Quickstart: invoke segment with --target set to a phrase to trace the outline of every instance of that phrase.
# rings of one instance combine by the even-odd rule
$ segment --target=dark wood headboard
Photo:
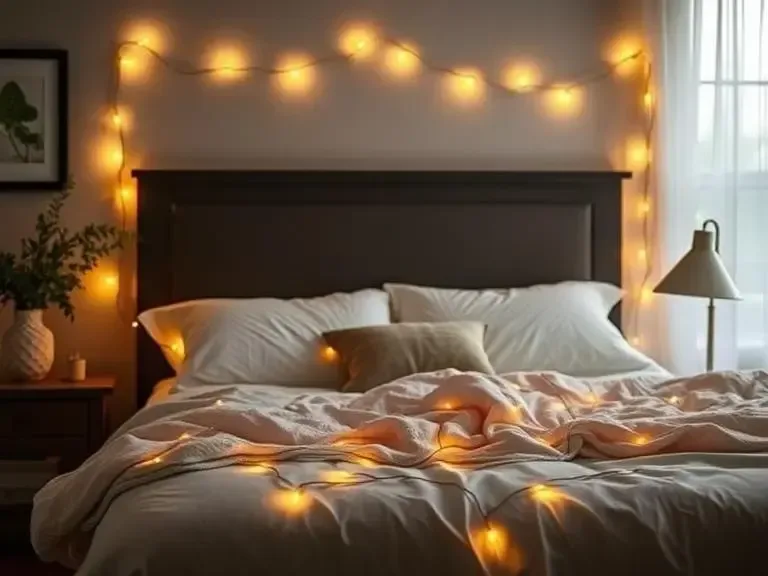
[[[173,171],[135,170],[138,181],[138,311],[189,299],[217,297],[306,297],[379,286],[387,281],[460,288],[511,287],[569,280],[597,280],[617,284],[621,283],[621,183],[630,174],[609,172],[499,172]],[[141,329],[137,346],[138,406],[145,404],[155,383],[172,374],[158,348]],[[618,307],[611,318],[618,325],[621,317]]]

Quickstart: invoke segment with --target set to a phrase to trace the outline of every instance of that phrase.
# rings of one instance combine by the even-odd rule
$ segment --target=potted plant
[[[51,305],[58,306],[69,320],[74,320],[74,308],[70,299],[74,290],[83,288],[83,275],[95,268],[99,260],[122,245],[120,233],[114,226],[103,224],[89,224],[79,231],[72,233],[60,223],[62,209],[71,192],[64,190],[56,195],[46,210],[37,217],[35,235],[21,240],[21,249],[18,255],[8,252],[0,252],[0,305],[12,301],[15,307],[14,323],[3,336],[0,348],[0,374],[10,379],[32,381],[44,378],[50,370],[54,357],[54,341],[52,332],[43,324],[42,313]]]

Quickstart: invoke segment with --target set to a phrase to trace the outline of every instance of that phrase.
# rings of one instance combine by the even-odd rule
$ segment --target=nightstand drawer
[[[5,424],[0,425],[0,435],[9,435],[4,429],[10,422],[10,435],[17,436],[73,436],[86,435],[88,431],[88,403],[80,400],[52,401],[22,401],[4,402],[0,407],[0,418]]]
[[[35,438],[0,438],[0,459],[43,459],[53,457],[59,458],[61,462],[61,472],[68,471],[77,466],[91,454],[86,437],[81,437],[37,437]]]

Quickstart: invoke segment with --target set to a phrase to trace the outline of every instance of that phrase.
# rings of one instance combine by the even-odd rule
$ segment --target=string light
[[[458,68],[446,76],[446,89],[452,100],[458,103],[466,105],[472,105],[479,104],[485,98],[485,85],[482,74],[479,70],[472,68]]]
[[[647,286],[641,287],[639,299],[642,304],[648,304],[652,301],[653,297],[653,292],[651,288]]]
[[[312,60],[308,55],[299,53],[292,53],[283,56],[278,60],[277,69],[280,73],[275,76],[274,80],[279,91],[286,96],[291,97],[305,96],[316,86],[316,74],[315,67]]]
[[[385,54],[385,66],[392,76],[402,79],[406,79],[414,77],[421,70],[421,61],[419,58],[417,49],[410,43],[398,41],[387,48]]]
[[[529,490],[531,498],[540,503],[545,504],[553,503],[561,501],[564,497],[562,492],[544,484],[535,484]]]
[[[367,60],[374,54],[377,48],[378,40],[377,34],[372,26],[368,24],[351,24],[343,29],[339,39],[339,50],[344,54],[354,60]]]
[[[524,93],[533,90],[541,81],[541,75],[539,69],[535,66],[531,64],[510,64],[503,74],[503,83],[509,89],[519,93]]]
[[[247,76],[248,61],[245,52],[237,46],[227,45],[214,48],[208,57],[206,67],[210,69],[212,77],[220,82],[230,82],[240,80]]]
[[[440,402],[439,409],[446,411],[450,411],[454,410],[455,406],[453,402],[449,401],[445,401],[441,403]]]
[[[327,346],[322,348],[321,353],[322,358],[325,362],[330,363],[334,363],[338,361],[339,356],[337,351],[333,347]]]
[[[304,490],[293,488],[275,491],[272,500],[273,505],[288,515],[297,515],[302,513],[311,506],[312,498]]]
[[[667,398],[667,402],[672,405],[676,406],[680,404],[680,397],[674,395]]]
[[[223,401],[221,399],[219,399],[215,401],[215,406],[219,407],[224,405]]]
[[[325,470],[321,475],[322,480],[331,484],[347,484],[355,482],[355,476],[351,473],[345,470],[337,469],[332,470]]]
[[[316,69],[323,65],[341,61],[367,60],[377,53],[380,43],[385,46],[384,63],[391,75],[404,78],[413,76],[423,67],[434,73],[444,75],[448,93],[455,103],[474,106],[484,100],[487,89],[499,90],[509,94],[542,93],[550,113],[556,117],[575,117],[582,111],[585,87],[616,74],[621,76],[636,68],[643,55],[642,44],[631,38],[624,38],[613,46],[609,59],[609,66],[561,84],[542,81],[538,68],[528,62],[507,67],[499,81],[486,77],[481,70],[469,68],[452,69],[426,60],[411,44],[380,36],[373,25],[366,23],[353,23],[343,28],[338,40],[338,53],[318,58],[304,56],[291,62],[282,62],[276,68],[248,65],[246,52],[236,47],[219,47],[211,57],[209,68],[198,68],[187,62],[162,56],[167,44],[161,27],[155,21],[130,27],[124,37],[128,39],[119,45],[116,60],[119,70],[110,108],[115,111],[112,121],[120,136],[119,150],[108,153],[108,166],[117,173],[118,189],[122,191],[126,162],[124,134],[126,119],[119,107],[121,82],[147,76],[150,63],[155,62],[175,73],[186,76],[208,76],[227,81],[246,76],[266,75],[274,77],[281,94],[292,96],[307,94],[316,84]],[[643,95],[643,102],[653,118],[654,97],[649,84]],[[124,213],[131,205],[120,200],[120,210]],[[123,213],[123,230],[127,225],[127,219]],[[644,216],[644,228],[648,220]]]
[[[260,475],[265,474],[271,471],[270,467],[262,464],[254,465],[244,467],[244,471],[249,474],[254,475]]]
[[[629,140],[627,148],[627,167],[632,171],[638,171],[645,170],[650,160],[650,151],[647,145],[645,138],[636,137]]]
[[[637,435],[632,439],[632,443],[637,446],[643,446],[648,444],[650,440],[647,435]]]
[[[139,325],[138,321],[134,321],[131,323],[131,327],[135,329],[139,327]]]

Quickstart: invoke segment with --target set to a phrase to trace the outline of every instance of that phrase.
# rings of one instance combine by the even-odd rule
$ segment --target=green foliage
[[[89,224],[79,231],[72,233],[60,223],[62,207],[70,194],[68,189],[57,194],[44,212],[38,215],[35,228],[35,236],[21,239],[21,250],[18,255],[7,252],[0,252],[0,305],[12,299],[17,310],[45,309],[50,305],[57,305],[70,320],[74,320],[74,310],[71,300],[71,294],[75,289],[84,288],[82,280],[83,275],[95,268],[100,259],[122,246],[121,235],[115,227],[107,224]]]
[[[31,162],[31,151],[41,151],[43,147],[43,139],[41,134],[32,132],[26,124],[35,121],[38,116],[38,110],[27,102],[26,96],[17,82],[9,81],[0,91],[0,125],[3,129],[6,136],[9,140],[17,157],[24,162]]]

